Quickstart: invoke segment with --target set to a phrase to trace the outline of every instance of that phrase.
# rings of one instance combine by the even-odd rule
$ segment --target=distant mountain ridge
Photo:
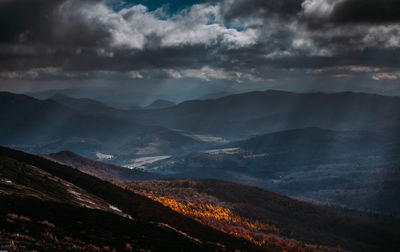
[[[181,130],[191,133],[211,135],[235,139],[246,138],[257,135],[286,130],[299,128],[316,127],[335,130],[384,130],[397,131],[400,125],[400,98],[370,94],[349,92],[335,93],[295,93],[280,91],[268,90],[231,95],[215,99],[186,101],[176,105],[163,101],[158,101],[146,110],[122,110],[113,108],[99,102],[88,99],[76,99],[60,95],[52,97],[62,104],[83,112],[111,116],[116,116],[124,120],[132,120],[144,125],[152,125]]]
[[[124,111],[120,109],[113,108],[113,107],[98,101],[90,99],[84,98],[73,98],[64,94],[60,93],[58,93],[49,98],[49,99],[66,106],[79,111],[82,112],[93,114],[105,115],[109,116],[114,115],[112,116],[122,115]]]
[[[157,100],[156,100],[150,104],[144,107],[146,109],[161,109],[171,107],[177,104],[174,104],[176,103],[167,100],[159,99]]]
[[[197,98],[197,100],[203,100],[216,99],[221,98],[227,96],[233,95],[235,93],[231,92],[228,92],[223,91],[219,92],[213,92],[206,94],[203,95]]]
[[[92,158],[96,152],[115,155],[121,157],[112,161],[118,164],[138,156],[167,155],[200,150],[212,145],[201,140],[203,136],[211,138],[217,137],[232,141],[269,133],[295,129],[316,127],[330,130],[351,131],[365,131],[383,133],[395,139],[400,132],[400,98],[368,94],[346,92],[333,94],[317,93],[304,94],[270,90],[262,92],[253,92],[228,96],[217,99],[188,101],[167,108],[155,109],[121,110],[90,99],[77,99],[61,95],[55,96],[53,100],[42,101],[27,96],[8,93],[0,93],[0,118],[4,123],[0,127],[0,143],[38,153],[48,153],[67,150]]]
[[[281,131],[253,137],[248,139],[230,144],[229,146],[239,147],[245,150],[255,152],[262,152],[271,149],[287,148],[288,149],[299,148],[305,151],[313,150],[314,151],[323,151],[324,148],[329,148],[329,151],[336,151],[337,148],[343,151],[347,149],[354,151],[358,151],[380,147],[388,143],[392,142],[391,139],[383,134],[378,134],[373,132],[361,131],[336,131],[314,127],[309,128],[304,128]]]
[[[157,125],[192,132],[228,137],[234,139],[291,129],[311,127],[316,127],[335,130],[377,130],[386,129],[397,130],[400,126],[400,98],[369,94],[348,92],[327,94],[323,93],[294,93],[270,90],[262,92],[253,92],[228,96],[217,99],[209,100],[186,101],[173,107],[152,111],[141,111],[133,116],[145,124]]]
[[[194,146],[203,144],[203,143],[172,130],[157,126],[149,126],[138,123],[123,111],[107,107],[103,110],[104,104],[86,100],[81,104],[81,100],[69,99],[63,100],[67,105],[61,104],[53,100],[38,100],[28,96],[9,93],[0,92],[0,122],[0,144],[11,146],[35,153],[50,153],[65,150],[70,150],[89,157],[94,157],[96,152],[112,154],[125,160],[140,154],[145,155],[156,155],[160,153],[172,153],[186,149],[190,149]],[[86,107],[87,103],[91,107]]]

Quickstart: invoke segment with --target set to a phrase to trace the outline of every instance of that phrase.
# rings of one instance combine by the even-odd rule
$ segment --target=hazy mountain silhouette
[[[81,112],[88,113],[94,115],[120,116],[123,116],[125,111],[120,109],[114,108],[108,105],[98,101],[90,99],[84,98],[73,98],[64,94],[58,93],[48,99],[58,102],[58,103],[79,111]]]
[[[167,100],[157,99],[159,100],[156,100],[150,104],[144,107],[146,109],[161,109],[171,107],[175,105],[176,104],[172,102]]]
[[[131,158],[137,154],[148,155],[171,153],[184,150],[202,143],[190,137],[185,136],[178,132],[156,126],[145,126],[136,122],[132,119],[113,112],[114,108],[104,107],[109,110],[103,110],[104,104],[85,100],[81,103],[74,103],[82,100],[68,99],[68,107],[53,100],[39,100],[23,95],[17,95],[5,92],[0,92],[0,122],[0,140],[1,144],[17,147],[21,149],[38,153],[48,153],[66,150],[70,150],[89,157],[95,157],[96,151],[121,157],[127,156]],[[80,108],[78,110],[71,107]]]
[[[359,130],[398,129],[400,124],[400,97],[388,97],[377,95],[347,92],[330,94],[320,93],[303,94],[278,91],[266,91],[264,92],[255,92],[233,95],[217,99],[199,101],[187,101],[170,108],[150,111],[143,111],[133,116],[143,123],[161,126],[193,132],[223,136],[233,138],[245,137],[290,129],[310,127],[317,127],[338,130]]]
[[[233,95],[233,93],[231,92],[221,91],[219,92],[213,92],[205,94],[197,98],[199,100],[201,100],[216,99],[221,98],[227,96]]]

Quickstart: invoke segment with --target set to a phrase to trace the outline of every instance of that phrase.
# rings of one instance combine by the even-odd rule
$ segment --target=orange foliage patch
[[[260,222],[241,217],[230,210],[230,209],[206,203],[181,203],[176,200],[164,197],[159,197],[151,195],[146,195],[150,198],[161,203],[175,211],[190,217],[200,222],[237,237],[246,239],[255,244],[261,247],[271,246],[280,248],[283,251],[327,251],[332,249],[330,249],[312,245],[304,244],[293,239],[283,238],[279,236],[280,230],[274,226],[265,224]]]
[[[254,231],[261,231],[269,233],[279,233],[279,230],[274,226],[267,225],[262,223],[258,221],[252,221],[248,219],[239,216],[233,213],[230,209],[205,203],[202,204],[198,203],[188,203],[184,204],[172,199],[164,197],[147,196],[150,198],[163,204],[164,205],[169,207],[175,211],[179,212],[187,216],[193,217],[203,223],[208,224],[226,223],[233,224],[238,224]]]

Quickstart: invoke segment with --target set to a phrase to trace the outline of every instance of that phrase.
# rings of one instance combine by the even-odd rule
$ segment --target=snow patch
[[[115,211],[122,213],[122,212],[123,211],[118,208],[112,205],[109,205],[109,208]]]
[[[229,141],[221,137],[219,137],[208,135],[190,134],[185,134],[187,133],[183,134],[182,135],[190,137],[196,140],[208,143],[218,143],[222,144],[230,142]]]
[[[133,163],[125,166],[124,167],[131,169],[137,169],[137,168],[141,169],[145,169],[147,164],[151,164],[158,161],[170,158],[172,156],[163,155],[165,156],[157,156],[143,157],[132,160]]]
[[[260,153],[262,154],[258,154],[244,155],[243,157],[244,159],[248,159],[257,158],[264,157],[268,155],[267,153]]]
[[[205,151],[205,153],[212,154],[225,154],[230,155],[237,154],[239,152],[240,148],[225,148],[223,149],[217,149],[209,150]]]
[[[2,178],[1,181],[8,184],[13,184],[13,181],[9,179],[5,178]]]

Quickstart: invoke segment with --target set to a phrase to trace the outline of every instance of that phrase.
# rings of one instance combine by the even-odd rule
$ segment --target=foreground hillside
[[[295,200],[253,187],[215,180],[184,180],[144,181],[118,181],[114,183],[151,198],[175,210],[210,226],[249,240],[256,244],[272,244],[286,250],[305,251],[339,251],[343,249],[353,251],[397,251],[400,246],[400,236],[397,232],[400,222],[392,219],[380,219],[355,212],[330,209]]]
[[[238,239],[224,233],[208,227],[169,209],[154,201],[101,180],[64,165],[36,156],[6,148],[0,147],[0,250],[19,251],[35,250],[42,251],[202,251],[231,251],[235,249],[247,251],[255,251],[260,249],[243,239]]]
[[[81,172],[68,166],[37,156],[5,148],[0,148],[0,201],[3,205],[0,209],[0,249],[52,251],[56,250],[87,251],[144,251],[232,251],[236,249],[240,251],[255,251],[259,250],[274,251],[396,251],[400,244],[400,238],[397,232],[400,225],[396,219],[379,219],[353,212],[330,210],[307,203],[295,200],[256,188],[214,180],[199,180],[115,181],[116,185]],[[99,162],[94,162],[91,168],[95,170]]]
[[[394,231],[397,226],[387,220],[382,219],[378,220],[369,216],[359,216],[358,212],[346,212],[342,210],[329,210],[272,193],[256,188],[215,180],[175,180],[129,181],[121,175],[123,181],[115,179],[115,183],[125,189],[129,189],[137,193],[144,195],[200,222],[235,236],[246,239],[259,247],[275,247],[290,251],[302,249],[309,251],[340,251],[344,249],[354,251],[375,250],[391,250],[398,245],[398,239]],[[108,179],[115,177],[115,172],[124,169],[128,175],[131,171],[134,175],[137,171],[119,167],[84,158],[69,152],[62,152],[45,156],[47,157],[72,166],[82,171]],[[370,240],[373,235],[374,239]]]

